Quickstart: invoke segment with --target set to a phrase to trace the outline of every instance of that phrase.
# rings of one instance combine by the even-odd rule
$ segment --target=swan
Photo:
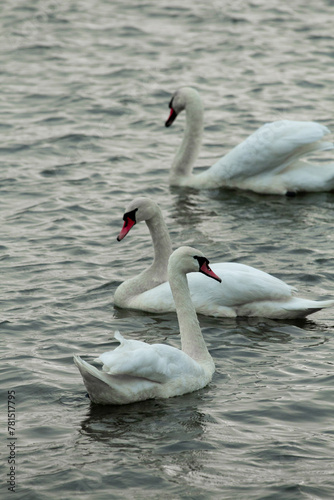
[[[182,350],[163,344],[155,344],[151,345],[137,340],[127,340],[117,331],[114,336],[121,345],[112,351],[104,353],[95,360],[103,365],[101,371],[84,361],[78,356],[74,356],[74,361],[82,376],[91,400],[96,403],[107,404],[125,404],[155,398],[167,398],[195,391],[206,386],[211,380],[216,367],[207,349],[190,295],[186,275],[190,272],[200,272],[220,282],[222,280],[209,268],[209,262],[202,253],[193,248],[184,246],[174,251],[169,259],[168,268],[168,276],[176,307],[181,339]]]
[[[208,280],[198,273],[192,273],[187,276],[192,300],[197,312],[206,315],[220,317],[254,316],[275,319],[284,319],[303,318],[323,308],[334,305],[334,300],[326,300],[318,301],[295,297],[291,294],[295,289],[279,279],[258,269],[243,264],[231,262],[213,263],[211,268],[222,280],[224,286],[220,286],[212,280]],[[122,240],[136,223],[145,221],[151,234],[154,248],[154,260],[151,266],[143,272],[119,285],[114,294],[114,305],[119,307],[158,313],[176,311],[171,291],[167,279],[167,267],[168,259],[173,250],[168,230],[159,207],[154,201],[149,198],[140,197],[135,199],[129,204],[123,217],[124,223],[117,239]]]
[[[293,195],[299,192],[310,192],[329,191],[334,189],[334,163],[317,165],[305,162],[300,159],[304,155],[321,150],[333,149],[334,144],[320,140],[330,132],[327,127],[315,122],[281,120],[265,124],[208,169],[199,174],[193,175],[192,170],[200,149],[203,129],[203,109],[199,94],[196,90],[190,87],[182,87],[174,93],[169,104],[170,114],[164,126],[170,127],[181,110],[186,110],[186,127],[182,143],[175,156],[170,173],[170,186],[185,186],[197,189],[206,188],[210,189],[222,187],[248,190],[263,194]]]

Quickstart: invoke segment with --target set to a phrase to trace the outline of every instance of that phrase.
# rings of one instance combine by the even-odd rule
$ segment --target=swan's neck
[[[181,273],[176,274],[172,273],[169,277],[170,284],[176,308],[181,338],[181,342],[182,350],[196,361],[203,363],[204,362],[209,362],[211,366],[213,363],[211,356],[208,351],[205,343],[197,317],[196,311],[191,299],[186,275]]]
[[[156,280],[160,283],[167,281],[168,278],[167,273],[168,260],[172,252],[172,245],[168,230],[163,218],[162,214],[159,210],[151,219],[145,221],[148,227],[151,235],[154,249],[154,260],[151,266],[147,269],[147,273],[152,279]]]
[[[186,124],[185,131],[182,142],[176,154],[171,168],[170,177],[170,183],[173,185],[180,185],[184,179],[190,176],[192,171],[193,166],[198,156],[202,141],[203,125],[203,108],[199,97],[193,96],[187,103],[185,108],[186,114]]]
[[[172,252],[172,246],[167,227],[163,219],[162,213],[159,211],[150,219],[145,221],[148,227],[152,238],[154,249],[154,259],[151,266],[138,275],[122,283],[117,289],[114,296],[114,303],[122,307],[131,306],[131,300],[146,291],[168,280],[167,272],[168,260]]]

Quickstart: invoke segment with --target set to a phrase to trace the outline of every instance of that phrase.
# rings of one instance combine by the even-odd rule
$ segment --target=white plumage
[[[120,342],[120,346],[114,350],[100,355],[95,361],[100,362],[103,366],[103,371],[110,375],[126,375],[146,379],[155,382],[165,384],[170,380],[175,379],[186,373],[191,373],[197,377],[201,377],[203,373],[202,367],[186,354],[178,349],[165,344],[148,344],[142,341],[125,339],[119,332],[115,332],[115,338]]]

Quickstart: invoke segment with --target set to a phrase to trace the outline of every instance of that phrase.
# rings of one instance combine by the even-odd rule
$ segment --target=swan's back
[[[211,167],[207,173],[216,178],[235,180],[265,174],[276,175],[293,162],[300,157],[308,153],[319,150],[330,149],[334,147],[332,143],[320,141],[324,136],[330,133],[327,127],[315,122],[310,122],[283,120],[265,124],[261,127],[240,144],[234,148]]]
[[[205,294],[208,306],[211,303],[231,307],[262,300],[279,300],[291,298],[293,288],[281,280],[261,270],[240,263],[226,262],[211,265],[212,270],[222,278],[222,286],[212,281],[205,283],[200,274],[194,273],[188,275],[188,279],[192,300],[195,305],[203,302],[203,288],[205,284]]]
[[[140,379],[144,379],[163,384],[182,376],[186,376],[190,374],[194,377],[201,377],[204,373],[203,367],[179,349],[173,347],[165,344],[150,344],[140,341],[128,339],[124,339],[117,331],[115,336],[121,343],[116,349],[102,354],[96,359],[103,365],[102,370],[109,375],[118,376],[126,376]]]

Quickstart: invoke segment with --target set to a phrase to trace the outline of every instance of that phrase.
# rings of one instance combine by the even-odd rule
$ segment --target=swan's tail
[[[269,302],[262,301],[245,305],[238,309],[238,315],[243,316],[253,316],[264,317],[272,319],[291,319],[304,318],[322,309],[332,307],[334,306],[334,300],[325,300],[319,301],[295,297],[291,297],[288,301],[267,301]]]
[[[304,318],[322,309],[332,307],[334,306],[334,300],[313,300],[294,297],[292,301],[285,305],[285,310],[286,308],[287,313],[292,313],[286,317],[294,318]]]
[[[104,372],[99,370],[85,361],[79,356],[75,355],[73,359],[81,374],[90,398],[94,403],[107,404],[120,404],[115,398],[112,388],[112,377]]]
[[[158,384],[147,379],[143,378],[139,378],[129,375],[112,375],[100,370],[83,360],[80,356],[74,355],[74,362],[78,368],[82,376],[87,391],[92,402],[99,404],[105,404],[122,405],[153,398]],[[119,334],[116,338],[121,341],[127,341]]]

